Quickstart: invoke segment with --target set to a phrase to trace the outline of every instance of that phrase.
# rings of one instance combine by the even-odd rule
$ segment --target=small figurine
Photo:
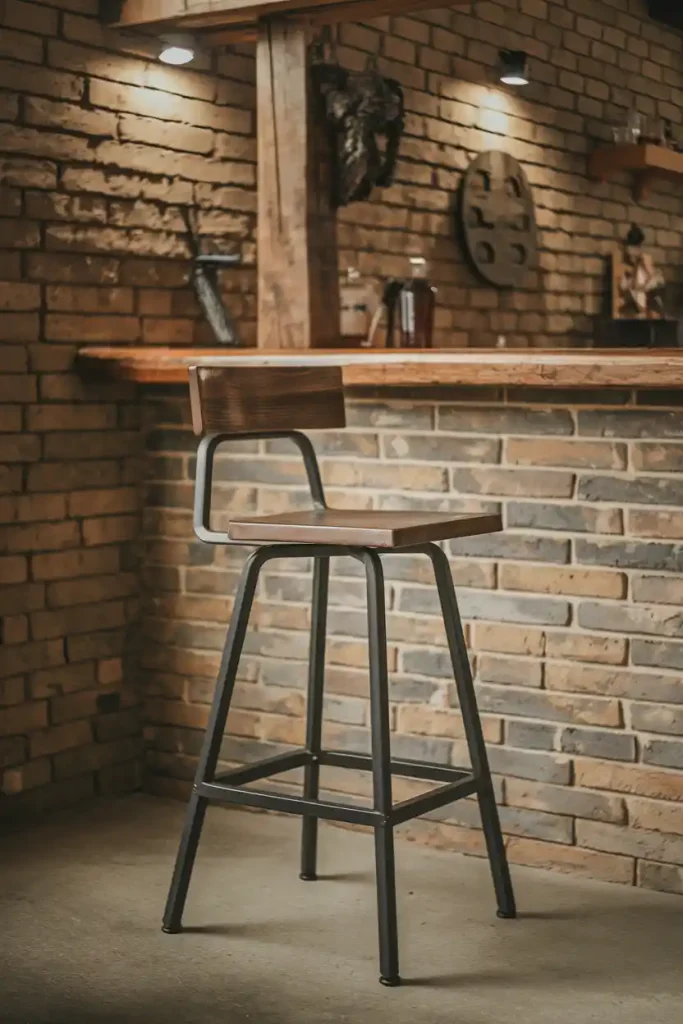
[[[663,275],[655,266],[653,257],[642,248],[645,238],[643,231],[634,223],[627,235],[622,259],[616,258],[614,262],[613,287],[614,293],[614,317],[621,319],[661,319],[664,315],[664,295],[665,281]]]

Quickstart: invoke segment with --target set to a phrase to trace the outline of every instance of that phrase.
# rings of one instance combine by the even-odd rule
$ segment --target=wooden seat
[[[500,514],[456,515],[434,512],[404,511],[316,509],[265,516],[242,516],[231,520],[228,529],[229,538],[236,541],[260,543],[305,543],[384,548],[399,548],[418,544],[500,531],[503,527]]]

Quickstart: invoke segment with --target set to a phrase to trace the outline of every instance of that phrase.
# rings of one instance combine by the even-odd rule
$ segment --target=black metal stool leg
[[[213,780],[215,772],[239,662],[259,573],[263,562],[260,551],[256,551],[249,557],[243,571],[225,644],[208,724],[195,778],[195,785],[187,810],[186,821],[181,840],[163,919],[163,932],[174,933],[181,930],[181,921],[208,801],[197,794],[197,787],[200,783]]]
[[[373,551],[365,551],[362,556],[366,567],[369,634],[372,760],[374,809],[382,814],[385,820],[375,828],[375,846],[379,936],[380,982],[385,985],[395,986],[400,984],[398,946],[393,828],[388,819],[392,809],[392,794],[389,711],[384,578],[380,557]]]
[[[303,794],[306,799],[317,800],[319,795],[320,756],[323,710],[324,670],[330,561],[328,557],[321,557],[314,560],[307,708],[306,749],[314,758],[305,766]],[[300,878],[308,881],[316,879],[317,861],[318,818],[304,814],[302,821],[301,863]]]
[[[430,545],[429,554],[433,564],[460,705],[473,771],[478,781],[478,799],[489,860],[498,906],[498,916],[508,918],[516,917],[515,900],[491,777],[487,754],[477,705],[470,664],[448,558],[440,548]]]

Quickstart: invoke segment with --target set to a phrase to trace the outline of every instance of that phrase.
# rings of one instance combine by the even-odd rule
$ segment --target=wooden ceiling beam
[[[235,20],[228,22],[224,20],[220,27],[209,28],[205,23],[192,24],[183,22],[184,29],[188,31],[201,31],[200,39],[204,47],[211,48],[237,43],[256,41],[258,34],[257,22],[244,21],[243,15],[234,15]],[[349,21],[349,9],[351,5],[347,0],[337,0],[328,5],[314,9],[295,9],[287,14],[288,21],[315,26]],[[396,13],[396,0],[353,0],[353,20],[364,20]],[[416,13],[422,10],[435,10],[435,0],[411,0],[411,12]]]
[[[232,25],[255,24],[260,18],[292,14],[304,20],[314,20],[319,23],[364,19],[390,14],[403,15],[426,9],[433,9],[444,5],[437,0],[302,0],[228,0],[101,0],[103,20],[113,26],[124,28],[143,27],[172,28],[187,31],[200,31]],[[470,6],[475,0],[452,0],[447,6]]]

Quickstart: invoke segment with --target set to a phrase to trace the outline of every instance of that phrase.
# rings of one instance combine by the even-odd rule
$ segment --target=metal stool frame
[[[163,920],[164,932],[179,932],[206,809],[211,802],[249,806],[303,815],[300,878],[314,881],[317,876],[317,823],[319,818],[369,825],[374,829],[379,933],[380,982],[391,987],[400,984],[398,952],[393,826],[471,795],[477,795],[500,918],[516,917],[515,902],[457,600],[446,554],[434,543],[389,550],[393,554],[425,554],[432,562],[470,758],[469,769],[391,758],[384,579],[380,549],[317,544],[286,544],[262,545],[249,555],[243,570],[226,639],[211,711],[194,783]],[[218,758],[260,569],[274,558],[312,558],[314,562],[305,748],[217,774]],[[330,556],[354,556],[365,565],[368,613],[371,719],[371,755],[322,750],[323,693]],[[225,440],[283,437],[291,439],[301,450],[314,507],[326,508],[318,463],[310,440],[298,431],[205,436],[198,449],[194,516],[196,534],[207,543],[234,544],[228,535],[210,530],[212,462],[218,445]],[[373,771],[373,807],[367,808],[319,799],[320,767],[326,765]],[[299,797],[244,787],[249,783],[298,767],[304,767],[303,795]],[[392,774],[443,783],[432,791],[394,804],[392,797]]]

